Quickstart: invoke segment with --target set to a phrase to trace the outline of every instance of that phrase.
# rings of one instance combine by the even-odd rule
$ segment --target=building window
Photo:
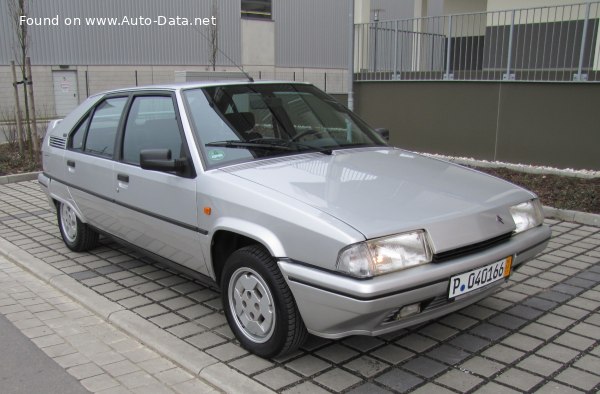
[[[242,18],[263,19],[272,20],[272,0],[241,0],[241,14]]]

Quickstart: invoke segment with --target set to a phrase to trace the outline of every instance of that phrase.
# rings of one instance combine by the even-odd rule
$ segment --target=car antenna
[[[249,82],[255,82],[253,78],[239,65],[217,46],[216,48],[218,52],[220,52],[228,60],[232,63],[248,78]],[[192,25],[193,28],[210,44],[210,40],[206,36],[196,25]]]

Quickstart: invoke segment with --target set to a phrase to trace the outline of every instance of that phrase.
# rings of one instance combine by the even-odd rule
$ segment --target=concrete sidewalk
[[[145,393],[218,393],[217,389],[202,381],[113,327],[56,289],[40,281],[31,274],[0,256],[0,313],[15,325],[2,330],[3,342],[8,339],[7,335],[11,334],[12,344],[3,343],[2,352],[3,373],[11,374],[2,378],[2,392],[19,393],[86,393]],[[44,352],[48,359],[34,351],[36,346]],[[20,331],[26,338],[17,337],[13,331]],[[64,369],[69,374],[66,379],[61,373]],[[11,347],[18,346],[18,351],[10,352]],[[21,371],[14,370],[20,365]]]
[[[68,373],[41,350],[24,334],[7,319],[4,315],[0,314],[0,349],[3,349],[0,353],[0,382],[2,382],[2,392],[17,394],[43,393],[45,392],[67,394],[83,394],[90,393],[75,378]],[[18,301],[2,298],[0,303],[10,303],[4,306],[18,305]]]
[[[175,363],[225,391],[329,392],[376,393],[413,391],[418,392],[487,392],[500,393],[545,391],[568,392],[597,392],[600,387],[600,228],[552,220],[553,238],[543,254],[519,270],[492,296],[466,309],[423,325],[380,337],[352,337],[337,341],[311,337],[303,349],[283,358],[264,360],[248,354],[234,339],[222,312],[218,291],[163,267],[109,240],[103,240],[101,247],[89,253],[73,253],[62,244],[54,216],[35,181],[0,185],[0,251],[90,307],[104,319],[128,332]]]

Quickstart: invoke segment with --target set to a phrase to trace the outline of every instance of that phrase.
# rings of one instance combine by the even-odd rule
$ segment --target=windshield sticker
[[[218,161],[224,159],[225,155],[225,153],[221,150],[210,150],[208,153],[209,158],[214,161]]]

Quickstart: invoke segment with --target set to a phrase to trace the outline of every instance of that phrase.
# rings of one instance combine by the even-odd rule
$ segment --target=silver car
[[[543,250],[550,237],[538,199],[531,192],[504,181],[473,170],[389,146],[381,135],[329,96],[309,84],[273,82],[231,82],[156,86],[118,90],[92,96],[47,132],[43,145],[43,173],[38,178],[56,212],[62,239],[74,252],[94,248],[101,233],[185,272],[210,278],[221,288],[225,316],[241,345],[258,355],[268,358],[288,352],[301,345],[308,333],[327,338],[340,338],[351,335],[380,335],[454,312],[491,294],[517,268]]]

